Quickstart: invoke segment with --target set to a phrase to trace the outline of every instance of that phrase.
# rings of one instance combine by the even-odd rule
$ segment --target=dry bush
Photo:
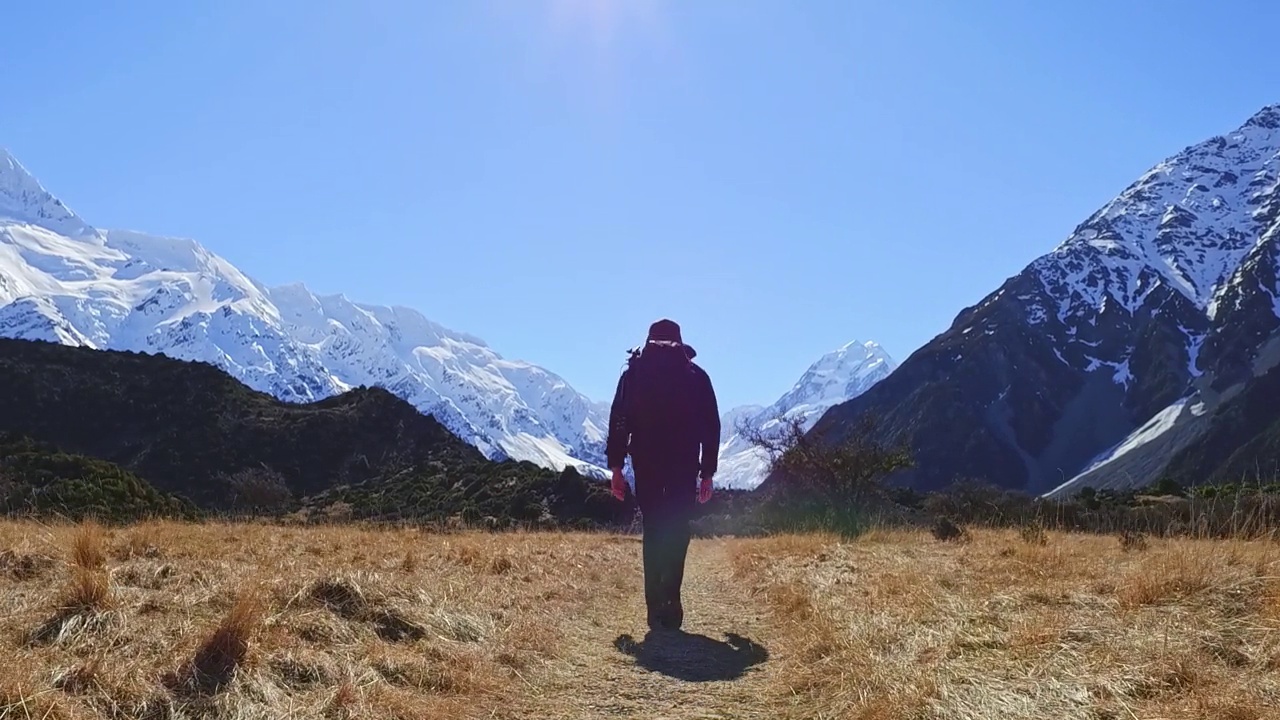
[[[1146,537],[1143,533],[1131,530],[1123,530],[1120,535],[1120,542],[1122,550],[1126,552],[1139,552],[1144,551],[1150,547]]]
[[[1048,535],[1044,527],[1037,522],[1022,525],[1019,531],[1020,538],[1028,544],[1042,546],[1048,544]]]
[[[966,542],[969,538],[969,534],[967,530],[946,517],[941,517],[936,520],[933,526],[932,531],[933,537],[937,540],[943,542]]]
[[[1144,562],[1132,568],[1121,580],[1116,595],[1123,607],[1170,604],[1187,600],[1214,588],[1221,577],[1220,567],[1221,559],[1215,553],[1180,550],[1171,553],[1167,545],[1158,552],[1151,553]]]
[[[501,554],[491,558],[488,566],[488,570],[491,574],[500,575],[506,574],[515,568],[515,564],[509,555],[505,554]]]
[[[355,717],[360,701],[360,694],[355,685],[350,680],[340,683],[323,710],[324,717],[334,720],[349,720]]]
[[[419,565],[418,557],[412,550],[408,550],[405,554],[400,566],[403,571],[407,573],[412,573],[417,572]]]
[[[28,633],[28,642],[36,644],[67,643],[80,643],[85,637],[113,624],[120,619],[107,615],[117,604],[112,588],[104,550],[104,534],[101,527],[91,522],[85,522],[74,530],[68,544],[69,575],[54,600],[53,614]]]
[[[70,694],[82,694],[93,690],[102,685],[103,675],[102,662],[100,658],[95,658],[68,670],[64,673],[57,675],[52,682],[53,686]]]

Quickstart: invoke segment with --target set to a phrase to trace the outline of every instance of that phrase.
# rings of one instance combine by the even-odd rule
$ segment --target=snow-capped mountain
[[[1165,470],[1170,456],[1197,436],[1194,418],[1211,417],[1215,401],[1275,361],[1261,350],[1278,329],[1277,249],[1280,244],[1280,105],[1264,108],[1236,130],[1192,146],[1156,165],[1075,229],[1056,249],[1035,261],[975,306],[962,311],[950,328],[908,358],[892,376],[861,397],[832,409],[816,426],[815,433],[838,433],[863,412],[875,413],[886,436],[908,439],[916,451],[916,469],[902,475],[904,481],[928,490],[967,476],[1042,493],[1087,472],[1089,485],[1146,483]],[[1116,461],[1142,459],[1125,467]]]
[[[360,304],[341,296],[317,296],[302,285],[266,288],[229,263],[192,240],[95,229],[43,188],[12,156],[0,149],[0,336],[116,350],[138,351],[212,363],[252,387],[291,401],[317,400],[360,385],[385,387],[436,418],[490,457],[524,460],[559,469],[571,464],[592,473],[602,464],[608,408],[585,398],[556,375],[531,364],[504,359],[478,338],[444,328],[411,309]]]
[[[744,426],[768,432],[784,422],[799,418],[808,430],[828,408],[862,394],[893,371],[895,363],[876,342],[855,342],[825,355],[812,365],[789,391],[767,408],[748,406],[731,410],[722,416],[722,440],[719,453],[718,483],[726,487],[755,488],[767,475],[767,457],[752,446],[739,432]]]

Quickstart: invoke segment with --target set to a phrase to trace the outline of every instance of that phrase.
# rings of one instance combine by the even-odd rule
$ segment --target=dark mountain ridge
[[[0,429],[118,465],[165,492],[184,496],[203,509],[228,509],[232,501],[229,477],[262,470],[284,483],[294,507],[314,497],[341,490],[341,497],[358,505],[361,498],[377,495],[380,502],[366,515],[445,516],[469,510],[474,514],[507,516],[508,494],[520,494],[527,519],[546,517],[607,520],[615,513],[603,488],[571,471],[556,473],[525,462],[493,462],[408,403],[381,388],[360,388],[311,404],[290,403],[253,390],[211,365],[140,353],[105,351],[23,340],[0,340]],[[413,503],[396,493],[414,495]]]

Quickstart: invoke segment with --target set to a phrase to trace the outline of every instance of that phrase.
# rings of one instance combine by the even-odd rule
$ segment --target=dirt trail
[[[686,615],[683,631],[650,633],[646,627],[638,539],[635,543],[635,573],[617,593],[604,593],[589,608],[583,622],[565,623],[575,631],[565,637],[559,660],[530,683],[529,718],[638,718],[670,720],[776,717],[778,663],[771,655],[774,637],[763,602],[750,596],[742,582],[732,579],[732,564],[726,543],[716,540],[695,540],[690,546],[682,595]]]

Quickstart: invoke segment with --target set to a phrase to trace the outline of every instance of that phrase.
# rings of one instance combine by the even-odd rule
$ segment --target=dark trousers
[[[636,492],[642,515],[643,535],[643,559],[646,603],[650,619],[662,619],[675,620],[677,625],[683,619],[681,592],[686,558],[691,536],[690,524],[696,500],[696,469],[691,477],[686,477],[686,473],[636,474]]]

